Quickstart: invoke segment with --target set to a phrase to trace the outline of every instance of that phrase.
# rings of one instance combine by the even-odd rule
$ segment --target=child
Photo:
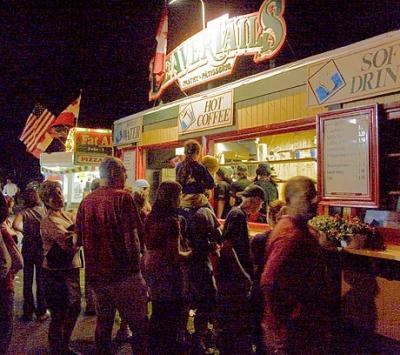
[[[194,140],[189,140],[184,145],[185,159],[176,165],[176,180],[182,185],[182,190],[181,207],[186,208],[184,207],[194,208],[208,205],[208,199],[205,193],[207,189],[213,189],[215,186],[213,178],[205,166],[199,163],[201,148],[200,144]]]

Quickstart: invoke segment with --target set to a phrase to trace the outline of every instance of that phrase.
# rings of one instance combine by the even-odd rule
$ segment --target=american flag
[[[50,136],[49,133],[52,124],[56,117],[50,112],[41,104],[37,103],[28,118],[22,133],[19,139],[27,146],[27,151],[38,157],[38,147],[42,153],[48,147],[48,144],[45,148],[46,143],[50,144],[49,139]]]

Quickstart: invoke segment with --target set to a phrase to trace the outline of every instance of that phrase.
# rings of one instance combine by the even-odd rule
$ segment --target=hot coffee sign
[[[149,100],[155,100],[159,98],[165,89],[176,81],[181,89],[185,90],[212,80],[231,74],[237,57],[252,55],[255,63],[270,59],[276,55],[283,45],[286,37],[286,25],[283,18],[284,8],[284,0],[264,0],[258,12],[233,18],[229,18],[227,14],[207,23],[206,28],[184,42],[166,56],[165,72],[160,83],[154,85],[149,94]]]

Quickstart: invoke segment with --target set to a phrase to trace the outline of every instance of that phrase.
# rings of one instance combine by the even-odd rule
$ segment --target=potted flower
[[[366,241],[368,236],[372,235],[372,229],[368,224],[364,223],[357,217],[352,217],[346,220],[337,215],[333,216],[320,215],[313,218],[309,221],[311,227],[320,232],[320,244],[325,247],[328,246],[341,246],[347,248],[359,249],[364,247]]]
[[[354,249],[359,249],[363,248],[368,237],[372,235],[373,230],[368,224],[364,223],[357,217],[350,217],[346,222],[346,229],[343,240],[341,242],[341,246]]]
[[[336,215],[334,216],[320,215],[316,216],[309,221],[309,224],[311,227],[319,232],[319,241],[321,245],[325,247],[330,246],[340,246],[340,240],[345,233],[346,227],[344,221],[340,216]]]

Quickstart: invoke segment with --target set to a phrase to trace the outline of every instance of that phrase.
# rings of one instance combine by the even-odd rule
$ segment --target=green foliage
[[[315,229],[326,234],[326,235],[329,240],[345,240],[348,235],[360,234],[363,235],[372,235],[372,228],[368,224],[364,223],[357,217],[353,217],[345,219],[337,215],[331,216],[322,215],[312,218],[308,223]]]

